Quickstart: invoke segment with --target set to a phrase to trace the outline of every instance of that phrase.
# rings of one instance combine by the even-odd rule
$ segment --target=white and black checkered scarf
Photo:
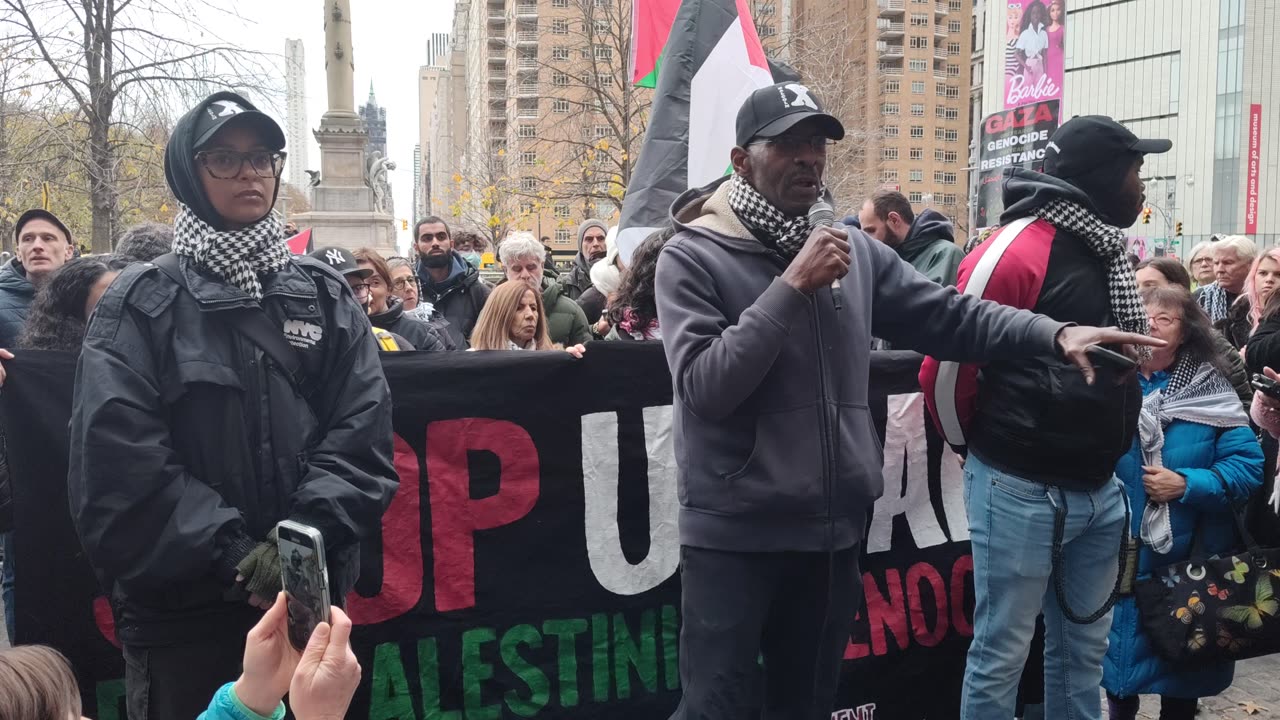
[[[1110,308],[1118,326],[1124,331],[1146,335],[1149,330],[1148,316],[1138,291],[1134,270],[1128,259],[1123,229],[1104,223],[1094,212],[1075,202],[1063,199],[1057,199],[1035,210],[1034,214],[1056,227],[1072,232],[1083,239],[1092,251],[1107,266]],[[1142,353],[1146,348],[1138,348]]]
[[[285,267],[291,254],[283,238],[283,226],[279,215],[273,212],[255,224],[238,231],[218,231],[201,219],[186,205],[182,205],[175,222],[174,253],[188,257],[200,268],[237,287],[256,300],[261,300],[263,294],[258,275],[279,271]]]
[[[730,180],[729,201],[730,207],[753,235],[763,235],[773,244],[773,248],[789,262],[800,252],[813,229],[806,215],[789,216],[780,211],[767,200],[740,175],[734,174]]]
[[[1198,303],[1205,311],[1212,323],[1219,323],[1227,318],[1230,307],[1226,290],[1219,283],[1215,282],[1202,287],[1198,299]]]

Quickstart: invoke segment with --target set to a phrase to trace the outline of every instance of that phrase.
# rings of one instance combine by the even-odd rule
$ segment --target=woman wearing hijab
[[[288,253],[280,217],[272,211],[284,162],[284,135],[277,124],[238,94],[223,92],[208,97],[179,120],[165,152],[166,180],[179,202],[173,254],[127,267],[102,295],[90,320],[78,367],[70,434],[69,496],[72,516],[89,561],[110,592],[118,638],[124,650],[128,712],[132,720],[197,717],[220,684],[239,673],[245,637],[280,590],[281,572],[273,528],[286,518],[319,529],[326,547],[332,603],[340,605],[359,573],[359,542],[375,534],[397,484],[392,461],[391,402],[367,319],[344,279],[323,263]]]

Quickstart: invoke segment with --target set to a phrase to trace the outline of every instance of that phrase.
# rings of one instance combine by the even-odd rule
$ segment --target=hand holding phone
[[[288,612],[288,637],[294,648],[304,650],[318,623],[330,621],[330,599],[323,539],[318,529],[288,520],[278,523],[277,530],[282,578]]]
[[[1275,400],[1280,400],[1280,382],[1261,374],[1253,374],[1251,380],[1251,384],[1254,389]]]
[[[1120,372],[1127,372],[1137,367],[1137,361],[1123,354],[1110,350],[1099,345],[1091,345],[1086,348],[1086,354],[1091,362],[1099,366],[1107,367]]]

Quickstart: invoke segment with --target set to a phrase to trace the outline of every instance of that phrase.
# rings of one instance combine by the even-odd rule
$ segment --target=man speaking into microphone
[[[851,622],[861,601],[858,556],[870,508],[882,490],[882,454],[867,406],[871,338],[880,337],[901,348],[955,360],[1029,359],[1056,351],[1093,377],[1084,349],[1092,344],[1160,344],[1150,338],[1109,329],[1069,326],[1039,315],[966,296],[928,281],[887,247],[854,229],[823,224],[828,212],[820,203],[828,145],[846,134],[839,120],[823,111],[817,96],[803,84],[783,83],[754,91],[738,112],[731,175],[678,198],[671,209],[677,233],[659,257],[656,285],[657,307],[674,384],[683,590],[680,670],[683,699],[673,718],[828,718]]]

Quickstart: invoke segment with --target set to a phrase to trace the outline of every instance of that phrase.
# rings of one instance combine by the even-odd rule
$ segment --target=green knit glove
[[[274,599],[282,589],[281,568],[276,531],[273,527],[266,541],[258,544],[237,566],[237,573],[244,578],[243,585],[246,591],[261,598]]]

